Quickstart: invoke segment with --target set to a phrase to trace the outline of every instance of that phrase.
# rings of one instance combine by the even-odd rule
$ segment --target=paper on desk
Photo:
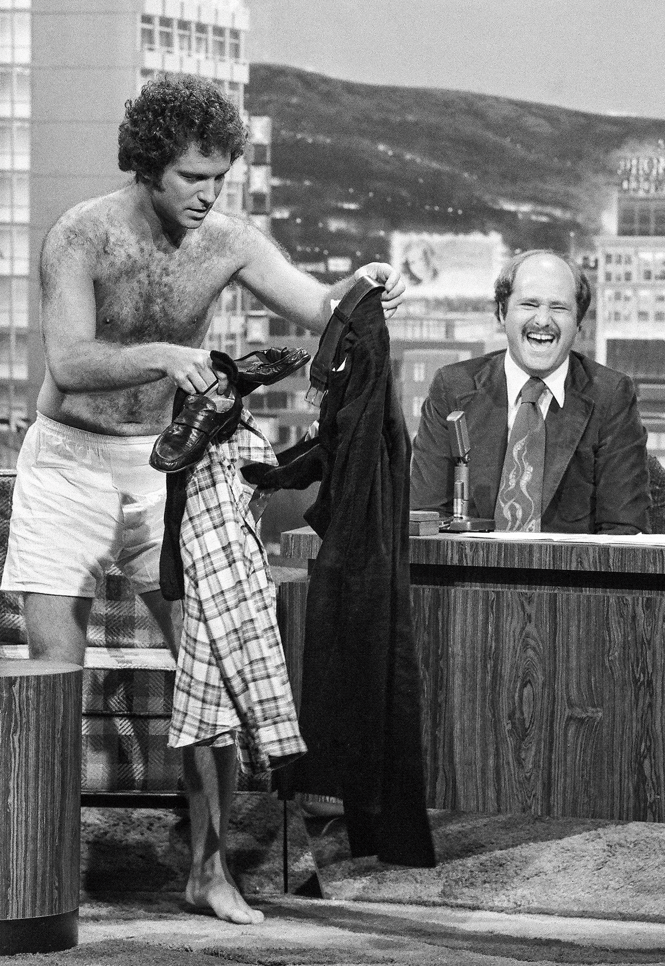
[[[533,533],[514,531],[492,531],[490,532],[465,532],[461,534],[450,534],[454,536],[463,536],[475,539],[486,539],[499,541],[565,543],[595,544],[605,546],[611,545],[665,547],[665,534],[643,534],[629,535],[549,533],[545,532]]]

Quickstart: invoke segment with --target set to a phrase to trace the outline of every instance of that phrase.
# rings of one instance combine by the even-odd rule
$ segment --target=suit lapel
[[[471,446],[469,461],[470,501],[474,505],[477,516],[493,518],[507,442],[507,393],[504,366],[504,352],[492,358],[475,377],[476,389],[458,396],[459,407],[465,411]]]
[[[576,450],[593,411],[594,403],[584,392],[589,380],[577,358],[571,353],[569,371],[565,387],[565,398],[563,410],[553,399],[546,418],[546,446],[542,508],[544,514],[551,501]]]

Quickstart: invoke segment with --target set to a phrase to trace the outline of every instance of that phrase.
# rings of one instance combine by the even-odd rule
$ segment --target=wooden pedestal
[[[0,660],[0,955],[57,951],[76,945],[78,938],[80,827],[82,669],[75,665],[27,660]]]

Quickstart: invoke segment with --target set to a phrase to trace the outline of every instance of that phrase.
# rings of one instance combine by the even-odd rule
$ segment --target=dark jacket
[[[546,440],[542,525],[542,532],[630,534],[649,531],[648,516],[649,500],[645,430],[639,416],[633,384],[628,377],[572,351],[565,386],[565,401],[562,409],[553,398],[546,419]],[[454,463],[450,448],[446,418],[451,411],[463,410],[466,414],[471,449],[469,467],[469,516],[493,518],[507,442],[507,395],[503,351],[444,367],[437,371],[423,407],[419,429],[415,439],[412,470],[411,505],[413,509],[435,509],[447,516],[452,513]]]
[[[352,855],[378,854],[381,860],[412,866],[433,866],[434,856],[425,804],[420,728],[420,681],[411,622],[408,517],[410,445],[401,409],[393,388],[388,337],[378,290],[367,296],[351,314],[349,328],[339,341],[333,367],[345,360],[343,370],[331,373],[321,412],[318,445],[282,470],[271,470],[265,484],[301,487],[318,478],[321,482],[317,499],[304,516],[323,541],[311,573],[307,605],[300,727],[310,753],[295,765],[295,788],[306,793],[342,795]]]
[[[365,299],[352,315],[348,333],[339,343],[335,366],[346,360],[342,371],[332,373],[320,420],[320,443],[328,455],[317,500],[304,517],[323,539],[311,576],[307,609],[301,728],[310,752],[297,766],[301,789],[333,794],[342,789],[352,854],[376,854],[384,861],[416,866],[435,864],[425,806],[420,730],[420,685],[410,614],[408,512],[410,447],[403,416],[393,388],[388,339],[379,292]]]

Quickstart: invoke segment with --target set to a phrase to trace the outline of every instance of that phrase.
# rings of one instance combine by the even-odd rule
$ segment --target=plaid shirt
[[[169,742],[172,747],[198,743],[220,746],[233,743],[237,736],[242,770],[256,775],[306,751],[298,726],[276,619],[275,589],[263,547],[255,531],[249,505],[253,491],[236,471],[238,460],[276,464],[276,456],[249,413],[243,409],[243,418],[255,431],[240,427],[228,442],[210,447],[190,475],[180,539],[185,581],[184,626],[177,667]]]

